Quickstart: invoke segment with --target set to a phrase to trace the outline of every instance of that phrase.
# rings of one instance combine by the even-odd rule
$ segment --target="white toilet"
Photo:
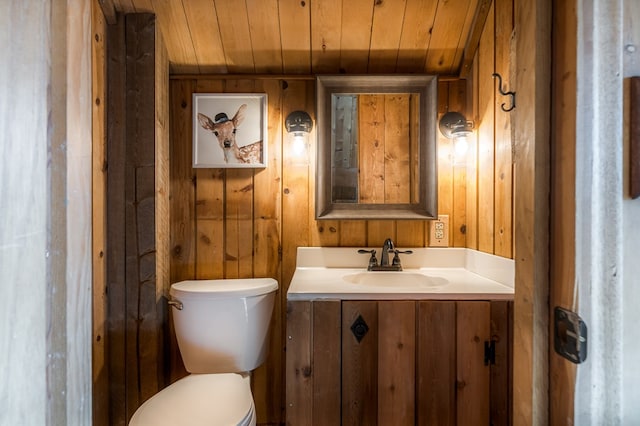
[[[273,278],[239,279],[183,281],[172,285],[170,291],[174,325],[180,352],[186,368],[191,374],[177,381],[149,399],[136,411],[130,421],[129,426],[160,426],[164,425],[181,426],[211,425],[220,426],[256,425],[256,419],[253,398],[251,393],[249,372],[263,363],[267,353],[269,328],[278,283]]]

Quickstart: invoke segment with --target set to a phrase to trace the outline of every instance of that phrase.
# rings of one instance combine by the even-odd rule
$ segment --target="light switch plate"
[[[434,247],[449,247],[449,219],[448,215],[439,215],[437,220],[430,221],[430,231],[429,246]]]

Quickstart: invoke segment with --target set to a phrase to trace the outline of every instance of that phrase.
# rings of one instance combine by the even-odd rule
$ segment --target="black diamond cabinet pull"
[[[351,326],[351,330],[357,341],[360,343],[369,330],[370,329],[360,314],[356,319]]]

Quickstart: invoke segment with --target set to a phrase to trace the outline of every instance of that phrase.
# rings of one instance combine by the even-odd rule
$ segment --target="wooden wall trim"
[[[92,0],[92,125],[93,132],[92,141],[92,243],[93,319],[92,350],[93,378],[93,426],[107,426],[109,417],[109,381],[107,343],[107,318],[106,253],[106,183],[107,179],[106,160],[106,107],[107,103],[106,88],[106,37],[107,25],[97,0]]]
[[[516,46],[516,91],[519,101],[516,109],[515,152],[515,257],[516,265],[514,313],[514,378],[514,425],[548,425],[548,351],[549,233],[549,204],[550,72],[551,2],[547,0],[516,0],[514,4],[517,33]]]
[[[67,310],[66,336],[67,366],[65,398],[68,424],[87,424],[91,422],[91,345],[88,340],[92,334],[91,317],[92,302],[91,281],[91,198],[92,154],[91,149],[92,127],[91,67],[91,0],[83,0],[67,6],[67,79],[67,134],[62,146],[67,156],[66,185],[66,198],[60,201],[66,204],[66,243],[67,249],[65,286]]]
[[[471,75],[473,68],[473,63],[477,54],[479,49],[481,36],[485,29],[485,24],[490,12],[490,9],[493,2],[492,0],[479,0],[480,4],[478,5],[472,26],[470,35],[465,46],[459,72],[460,78],[466,79]]]
[[[249,75],[245,74],[181,74],[177,73],[169,75],[171,80],[228,80],[245,79],[249,78],[253,80],[267,80],[308,81],[316,81],[316,74],[253,74]],[[446,82],[459,81],[461,77],[454,75],[438,74],[438,82]]]
[[[576,124],[577,98],[577,21],[575,13],[576,1],[572,0],[553,4],[553,29],[552,110],[553,118],[551,163],[552,167],[551,182],[550,265],[550,306],[560,306],[567,309],[575,310],[575,284],[576,228],[575,224],[576,210]],[[550,381],[549,394],[549,424],[574,424],[574,389],[577,366],[552,351],[549,356]]]

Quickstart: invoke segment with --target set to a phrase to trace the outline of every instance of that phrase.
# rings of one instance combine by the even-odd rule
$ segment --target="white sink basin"
[[[460,248],[410,248],[414,254],[401,256],[403,271],[367,271],[367,257],[358,253],[359,247],[299,247],[297,253],[296,268],[287,292],[287,300],[508,300],[513,300],[514,288],[514,260]]]
[[[341,278],[348,283],[379,287],[404,287],[409,286],[419,288],[428,288],[439,287],[447,284],[449,282],[445,279],[440,277],[434,277],[419,273],[400,271],[377,271],[375,272],[367,271],[345,275]]]

